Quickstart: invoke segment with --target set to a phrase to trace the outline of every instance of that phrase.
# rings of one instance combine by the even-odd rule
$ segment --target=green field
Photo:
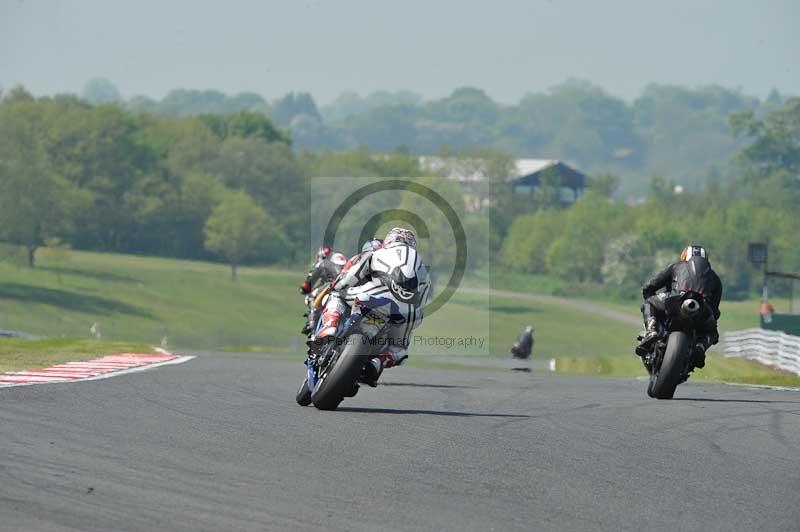
[[[72,251],[66,257],[40,253],[36,270],[0,261],[0,328],[24,331],[52,338],[89,338],[91,328],[95,323],[103,340],[136,341],[159,346],[165,338],[168,346],[194,349],[267,350],[273,353],[300,354],[303,350],[299,329],[302,324],[303,303],[296,289],[305,272],[268,268],[241,268],[239,283],[231,283],[227,266],[209,263]],[[511,299],[457,293],[443,309],[426,319],[415,336],[457,338],[468,336],[485,339],[484,346],[455,347],[418,345],[414,353],[472,355],[505,353],[522,327],[531,323],[536,329],[536,355],[549,357],[564,354],[572,356],[604,355],[617,353],[628,348],[635,332],[631,327],[591,314],[547,304],[521,302]]]
[[[691,381],[718,381],[779,386],[800,387],[800,377],[771,369],[760,364],[742,359],[728,358],[716,355],[710,354],[704,369],[694,372],[691,376]],[[622,355],[615,356],[583,357],[561,357],[556,360],[556,370],[557,374],[574,375],[590,375],[623,377],[646,376],[647,374],[639,359],[632,356]]]
[[[579,292],[578,287],[570,285],[565,281],[545,275],[525,275],[516,273],[498,272],[490,276],[484,273],[478,277],[482,282],[490,283],[492,288],[502,290],[514,290],[529,293],[558,296],[568,293],[581,293],[580,297],[595,303],[601,303],[608,308],[640,317],[639,307],[641,300],[628,300],[617,297],[609,297],[602,294],[602,289],[588,285],[583,292]],[[758,309],[760,304],[759,300],[752,300],[734,301],[723,299],[720,308],[722,314],[719,324],[721,332],[759,327]],[[790,305],[786,298],[776,298],[771,300],[776,309],[786,309]]]
[[[173,349],[220,350],[262,352],[301,359],[304,347],[298,331],[302,323],[303,303],[296,289],[305,272],[273,268],[241,268],[239,283],[231,283],[228,268],[220,264],[84,252],[50,253],[45,250],[38,255],[38,268],[32,270],[8,261],[0,261],[0,328],[23,331],[53,339],[68,338],[85,340],[74,346],[14,341],[17,354],[13,356],[7,340],[0,340],[0,367],[6,369],[28,363],[21,351],[49,356],[77,357],[106,352],[111,346],[99,344],[89,331],[93,325],[103,341],[117,341],[120,350],[128,350],[126,342],[135,342],[138,349],[161,344]],[[643,373],[638,360],[630,354],[639,327],[600,315],[548,302],[533,302],[513,297],[498,297],[459,292],[439,312],[427,317],[412,339],[411,355],[423,355],[443,357],[474,356],[504,356],[521,328],[529,324],[535,327],[534,357],[542,359],[559,358],[559,371],[586,374],[634,375]],[[783,375],[749,362],[714,359],[702,374],[707,377],[760,382]],[[724,303],[722,330],[756,326],[756,302]],[[636,302],[612,301],[605,306],[636,316],[638,311]],[[472,337],[474,345],[431,344],[432,339],[456,341]],[[520,293],[536,292],[537,279],[531,280]]]
[[[168,345],[186,348],[219,348],[224,346],[257,344],[278,350],[286,350],[294,337],[296,345],[303,304],[295,289],[301,274],[284,271],[242,268],[240,283],[231,283],[228,269],[223,265],[197,262],[94,253],[70,252],[67,259],[42,253],[38,257],[39,267],[34,270],[0,262],[0,328],[24,331],[52,338],[64,337],[89,338],[92,325],[96,323],[103,339],[143,342],[159,346],[165,338]]]
[[[92,339],[77,340],[71,339],[23,340],[6,338],[0,338],[0,371],[41,368],[72,361],[87,360],[105,355],[127,353],[145,354],[153,352],[153,348],[145,344],[100,341]]]

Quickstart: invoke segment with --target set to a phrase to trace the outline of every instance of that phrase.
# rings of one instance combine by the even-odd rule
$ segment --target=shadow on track
[[[450,389],[474,389],[474,386],[455,385],[435,384],[416,383],[398,382],[384,382],[378,384],[381,386],[406,387],[435,388]]]
[[[681,401],[704,402],[740,403],[764,403],[768,404],[775,403],[800,404],[800,401],[770,400],[733,399],[725,399],[705,398],[701,398],[682,397],[678,398],[673,398],[672,401]]]
[[[336,410],[339,412],[393,414],[416,415],[418,414],[427,415],[458,417],[478,417],[501,418],[512,418],[521,419],[532,418],[528,415],[502,414],[488,414],[465,412],[427,410],[411,409],[399,409],[377,408],[351,407],[340,407]]]

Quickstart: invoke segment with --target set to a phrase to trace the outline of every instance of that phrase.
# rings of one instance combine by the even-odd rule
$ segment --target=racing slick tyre
[[[647,395],[652,398],[657,398],[654,394],[653,389],[654,384],[656,381],[656,375],[650,375],[650,376],[647,389]]]
[[[306,377],[303,381],[298,390],[296,394],[296,402],[301,406],[306,406],[310,405],[312,401],[311,397],[311,393],[308,387],[308,380]]]
[[[681,381],[681,375],[683,371],[688,354],[690,341],[688,335],[680,331],[670,333],[662,362],[651,388],[648,392],[652,391],[652,397],[659,399],[672,399],[676,388]]]
[[[331,362],[320,377],[311,398],[315,407],[321,410],[335,410],[345,397],[352,396],[354,385],[368,359],[371,346],[361,334],[353,334],[348,337],[344,348],[336,359]]]

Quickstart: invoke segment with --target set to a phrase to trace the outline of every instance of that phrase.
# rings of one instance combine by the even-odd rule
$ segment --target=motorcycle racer
[[[330,246],[323,246],[318,250],[313,263],[304,281],[300,287],[301,294],[308,295],[316,288],[317,283],[324,284],[335,279],[342,269],[347,259],[341,252],[334,252]]]
[[[665,310],[664,303],[669,295],[692,290],[703,295],[711,310],[705,322],[697,343],[693,350],[692,363],[696,368],[703,368],[705,364],[705,351],[719,341],[717,322],[720,316],[719,306],[722,294],[722,282],[710,266],[706,250],[702,246],[692,245],[684,249],[680,256],[679,262],[671,264],[648,281],[642,288],[643,302],[641,309],[646,329],[645,333],[636,349],[637,356],[645,356],[658,336],[658,325],[661,321]],[[655,293],[663,288],[666,292]]]
[[[323,246],[318,250],[311,268],[300,288],[300,293],[306,296],[305,300],[308,310],[305,315],[308,319],[301,332],[306,335],[312,331],[316,323],[322,301],[329,283],[333,281],[341,271],[347,260],[342,253],[334,252],[330,246]]]
[[[365,383],[374,387],[383,370],[401,364],[407,357],[407,350],[411,333],[422,321],[431,286],[427,269],[416,249],[416,239],[412,230],[396,227],[389,231],[378,249],[369,249],[366,243],[362,248],[363,252],[349,260],[333,284],[333,289],[323,312],[321,329],[308,342],[310,349],[318,349],[333,338],[344,312],[360,313],[366,309],[383,309],[390,318],[386,328],[388,332],[386,345],[380,353],[374,356],[366,366]]]

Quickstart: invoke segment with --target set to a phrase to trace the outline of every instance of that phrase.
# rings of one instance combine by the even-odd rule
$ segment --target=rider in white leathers
[[[428,271],[416,250],[416,241],[413,231],[401,228],[394,228],[387,233],[381,249],[365,251],[349,260],[336,280],[322,316],[322,325],[318,333],[308,342],[312,349],[332,339],[341,318],[348,307],[355,313],[360,313],[363,308],[375,309],[390,318],[386,326],[387,342],[382,352],[372,358],[367,367],[366,383],[374,386],[383,369],[399,365],[406,359],[411,331],[421,323],[431,287]]]

